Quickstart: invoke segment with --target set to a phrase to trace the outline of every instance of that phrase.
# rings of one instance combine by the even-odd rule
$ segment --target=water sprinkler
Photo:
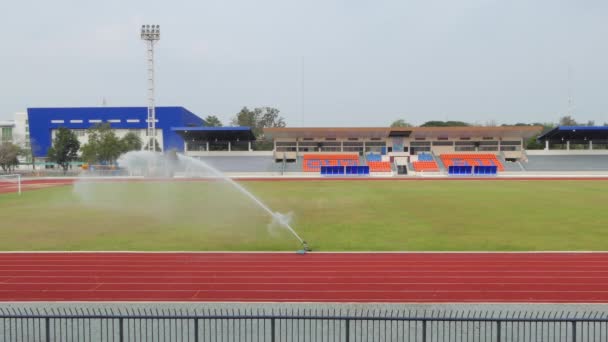
[[[305,252],[309,252],[313,250],[308,246],[308,245],[306,241],[302,241],[302,245],[303,249]]]

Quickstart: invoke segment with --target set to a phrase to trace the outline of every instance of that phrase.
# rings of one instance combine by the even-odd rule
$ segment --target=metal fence
[[[574,314],[570,313],[482,312],[440,312],[386,311],[292,310],[269,311],[265,310],[210,310],[202,311],[137,309],[123,310],[52,309],[47,311],[6,308],[0,310],[0,341],[159,341],[262,341],[266,342],[301,341],[353,342],[366,341],[422,341],[426,342],[495,341],[608,341],[608,315],[601,313]]]

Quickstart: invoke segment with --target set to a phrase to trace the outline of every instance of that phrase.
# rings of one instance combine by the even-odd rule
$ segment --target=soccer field
[[[588,250],[608,250],[608,237],[606,203],[608,199],[608,181],[497,181],[250,181],[241,183],[277,212],[291,215],[294,228],[317,251],[493,251]],[[154,182],[82,183],[15,194],[0,194],[0,250],[66,250],[201,251],[214,250],[237,251],[292,251],[299,248],[298,241],[284,229],[273,223],[271,217],[250,200],[223,182],[194,181],[190,182]]]

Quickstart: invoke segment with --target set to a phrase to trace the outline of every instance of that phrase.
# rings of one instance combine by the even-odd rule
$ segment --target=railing
[[[604,313],[586,314],[548,313],[442,312],[378,311],[371,312],[331,310],[284,310],[274,311],[226,309],[220,310],[190,311],[177,309],[167,310],[134,309],[130,310],[89,309],[37,310],[10,309],[0,309],[0,341],[180,341],[304,341],[358,342],[363,341],[421,341],[425,342],[480,341],[504,342],[509,341],[558,341],[579,342],[608,340],[608,316]]]

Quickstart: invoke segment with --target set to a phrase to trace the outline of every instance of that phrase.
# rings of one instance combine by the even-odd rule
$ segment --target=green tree
[[[80,143],[75,133],[68,129],[62,127],[57,130],[56,135],[51,148],[50,147],[47,153],[49,160],[57,164],[66,172],[71,162],[72,162],[78,159],[78,151],[80,147]]]
[[[463,127],[470,126],[468,123],[460,121],[428,121],[421,125],[421,127]]]
[[[5,172],[11,172],[15,167],[19,165],[18,157],[22,154],[21,148],[17,145],[10,142],[4,142],[0,144],[0,168]]]
[[[409,123],[404,120],[404,119],[397,119],[399,120],[395,120],[390,126],[391,127],[414,127]]]
[[[138,151],[142,149],[142,142],[139,136],[133,132],[129,132],[121,139],[122,149],[122,153],[125,153],[131,151]]]
[[[219,118],[217,116],[213,115],[209,115],[204,119],[205,123],[206,126],[211,127],[222,127],[223,125]]]
[[[88,130],[89,142],[82,147],[82,159],[90,163],[113,164],[124,151],[124,147],[121,140],[116,135],[107,122],[103,124],[98,124]]]
[[[238,114],[232,119],[231,123],[236,126],[246,126],[251,128],[256,139],[263,139],[263,129],[270,127],[285,127],[286,125],[284,118],[279,115],[280,111],[278,109],[270,107],[262,107],[251,110],[244,106]]]
[[[539,136],[543,135],[544,134],[554,128],[555,128],[555,124],[553,123],[534,123],[527,126],[543,126],[543,127],[542,131],[538,134],[528,139],[525,144],[525,148],[529,150],[537,150],[544,149],[545,147],[544,143],[537,140]]]
[[[280,116],[280,112],[278,109],[270,107],[261,107],[250,110],[246,107],[243,107],[239,113],[231,120],[231,124],[237,126],[245,126],[250,127],[256,139],[253,149],[258,150],[272,150],[272,142],[264,137],[264,128],[273,127],[285,127],[286,125],[284,118]]]
[[[577,121],[573,118],[571,116],[567,115],[560,118],[559,123],[560,126],[576,126],[578,125]]]

